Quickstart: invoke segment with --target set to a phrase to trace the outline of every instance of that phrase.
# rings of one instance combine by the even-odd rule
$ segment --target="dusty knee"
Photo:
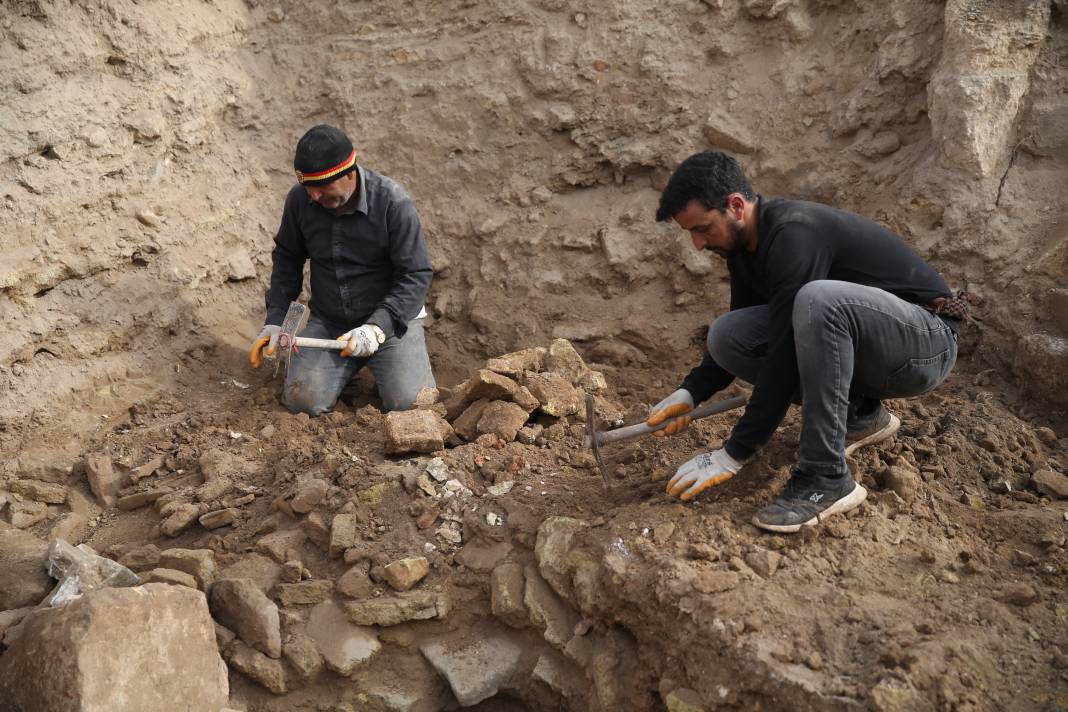
[[[284,390],[282,401],[285,408],[294,414],[305,413],[312,417],[316,417],[332,409],[334,404],[332,399],[327,395],[309,387],[304,383],[287,384]]]

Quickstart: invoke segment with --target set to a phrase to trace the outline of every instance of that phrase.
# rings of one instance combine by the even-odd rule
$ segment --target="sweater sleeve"
[[[308,255],[297,217],[298,204],[303,188],[300,193],[293,189],[288,195],[285,202],[280,226],[275,238],[275,245],[272,255],[272,272],[270,286],[265,296],[267,316],[265,323],[269,325],[281,325],[291,302],[299,297],[302,289],[304,267]]]
[[[767,358],[758,376],[745,412],[736,424],[725,446],[729,454],[737,459],[746,459],[767,442],[784,417],[799,383],[792,318],[795,298],[799,290],[808,282],[825,278],[829,272],[832,259],[830,248],[804,223],[785,223],[768,236],[770,243],[766,260],[766,272],[769,289],[769,341]]]

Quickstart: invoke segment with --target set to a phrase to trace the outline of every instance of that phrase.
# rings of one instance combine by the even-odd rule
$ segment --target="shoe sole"
[[[896,434],[900,427],[901,423],[900,419],[895,415],[890,413],[890,421],[885,427],[858,441],[850,444],[846,447],[844,453],[847,458],[860,448],[890,439]]]
[[[779,533],[791,533],[799,531],[803,526],[813,526],[820,523],[828,517],[837,514],[842,514],[855,508],[865,501],[868,491],[858,482],[855,487],[848,495],[837,501],[825,510],[809,520],[801,523],[786,525],[778,525],[761,522],[756,514],[752,517],[753,525],[763,530]]]

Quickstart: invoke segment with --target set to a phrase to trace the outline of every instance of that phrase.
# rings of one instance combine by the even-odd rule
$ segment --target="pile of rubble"
[[[333,413],[325,421],[376,431],[379,439],[355,454],[345,446],[343,461],[332,473],[314,470],[296,477],[283,463],[269,486],[249,475],[258,470],[224,447],[206,447],[191,469],[174,447],[134,467],[123,467],[103,450],[85,456],[83,487],[19,480],[8,497],[13,525],[0,528],[0,552],[13,575],[0,586],[0,631],[6,651],[0,656],[0,686],[31,700],[39,688],[19,681],[39,679],[57,663],[71,677],[61,694],[88,703],[97,694],[94,668],[84,663],[131,634],[129,616],[145,627],[137,644],[110,650],[110,674],[145,658],[141,646],[152,644],[174,659],[169,674],[202,691],[204,710],[227,699],[227,680],[207,661],[219,659],[275,696],[310,688],[321,675],[336,674],[356,680],[374,709],[412,711],[478,703],[504,690],[529,701],[588,706],[584,669],[600,661],[602,709],[617,697],[622,638],[594,641],[593,625],[563,601],[541,569],[553,555],[552,526],[511,503],[512,488],[564,454],[564,465],[588,479],[592,460],[581,447],[585,414],[585,393],[605,391],[604,375],[589,368],[568,341],[556,340],[550,346],[501,355],[451,391],[424,391],[415,410],[381,415],[369,407],[351,416]],[[101,520],[115,521],[151,504],[160,516],[146,543],[120,541],[103,552],[141,577],[137,588],[94,591],[60,608],[36,607],[53,585],[44,568],[46,542],[60,537],[79,544]],[[36,495],[72,507],[44,533],[42,521],[24,518]],[[125,692],[149,709],[156,696],[175,692],[150,675]],[[40,652],[54,632],[74,630],[99,631],[99,635],[71,635],[63,662]],[[619,408],[597,394],[595,407],[605,419],[619,419]],[[199,537],[200,546],[167,548],[162,541]],[[168,631],[186,619],[193,622],[177,637]],[[83,501],[85,485],[96,496],[96,506]],[[409,670],[407,677],[382,673],[382,669]],[[273,434],[269,423],[258,435],[264,441]],[[16,527],[38,527],[44,539]]]

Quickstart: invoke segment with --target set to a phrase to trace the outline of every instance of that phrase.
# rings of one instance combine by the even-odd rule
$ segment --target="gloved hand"
[[[669,482],[665,491],[670,495],[678,497],[684,501],[689,501],[705,490],[728,480],[744,465],[732,457],[722,448],[714,451],[700,454],[683,464]]]
[[[651,427],[656,427],[669,418],[674,418],[666,427],[651,434],[656,437],[662,437],[666,435],[672,435],[686,428],[691,421],[691,417],[685,414],[694,409],[694,401],[692,395],[686,389],[678,389],[651,409],[646,424]]]
[[[350,356],[360,358],[366,358],[372,356],[377,350],[380,344],[385,341],[384,332],[374,324],[364,324],[338,337],[339,340],[345,340],[349,342],[341,352],[341,356]]]
[[[259,368],[262,362],[262,351],[266,346],[266,352],[268,356],[272,355],[276,352],[280,330],[280,326],[276,325],[265,325],[252,344],[249,354],[250,364],[252,368]]]

